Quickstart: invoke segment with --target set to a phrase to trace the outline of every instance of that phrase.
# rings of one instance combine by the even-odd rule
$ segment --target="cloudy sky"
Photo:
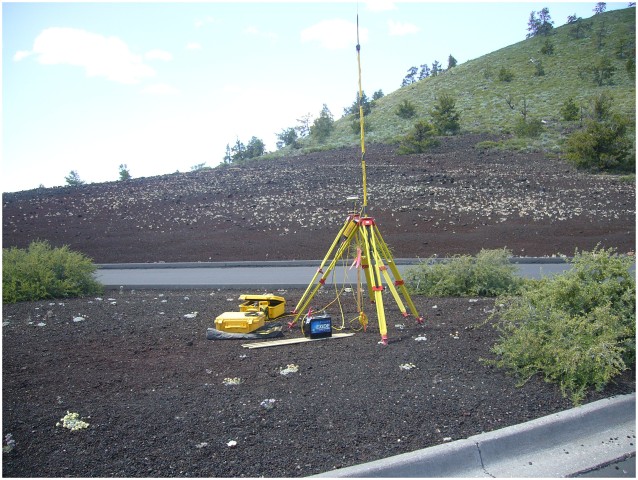
[[[2,188],[4,192],[62,185],[72,169],[87,183],[118,180],[118,165],[126,164],[133,178],[186,171],[199,164],[214,166],[222,161],[226,146],[239,139],[246,144],[253,135],[265,141],[267,150],[276,150],[276,134],[297,124],[297,119],[307,114],[317,116],[325,102],[336,119],[357,98],[356,19],[359,14],[363,87],[369,95],[380,88],[387,95],[398,88],[408,68],[437,60],[445,67],[450,53],[461,63],[525,39],[530,12],[547,7],[556,27],[565,23],[569,14],[590,18],[596,2],[443,2],[374,0],[355,2],[58,3],[2,3]],[[607,10],[627,7],[627,3],[607,3]]]

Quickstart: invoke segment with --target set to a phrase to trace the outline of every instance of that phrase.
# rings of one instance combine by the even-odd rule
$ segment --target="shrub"
[[[543,45],[540,50],[541,54],[546,55],[553,55],[554,53],[554,44],[548,39],[546,39]]]
[[[523,118],[519,118],[514,128],[514,131],[518,137],[536,138],[540,136],[543,130],[543,125],[540,119],[534,119],[526,120]]]
[[[406,119],[410,119],[416,115],[416,108],[413,103],[406,99],[405,98],[398,106],[396,110],[396,114],[401,118]]]
[[[361,123],[359,118],[356,118],[351,121],[350,126],[351,130],[353,134],[359,136],[361,133]],[[373,131],[373,123],[369,120],[367,116],[364,116],[364,132],[369,132]]]
[[[54,298],[70,297],[102,292],[102,287],[92,276],[96,269],[91,260],[82,254],[73,252],[66,246],[59,248],[52,248],[47,241],[33,241],[27,249],[9,248],[3,248],[3,303],[9,303]]]
[[[422,153],[432,147],[436,146],[440,143],[435,137],[437,131],[433,124],[420,119],[414,126],[412,131],[408,133],[402,141],[398,151],[399,154],[405,154]]]
[[[613,99],[607,92],[603,92],[591,99],[591,109],[592,107],[591,118],[597,121],[602,121],[609,120],[612,115]]]
[[[477,150],[497,150],[502,147],[502,143],[501,142],[486,140],[488,141],[483,141],[476,144],[474,148]]]
[[[611,170],[632,171],[635,166],[635,155],[632,141],[628,134],[630,121],[618,115],[613,115],[609,121],[601,122],[590,120],[584,129],[572,133],[567,139],[565,146],[565,158],[579,168],[598,170]]]
[[[426,262],[407,270],[406,276],[412,292],[432,296],[493,296],[516,292],[520,288],[522,280],[516,273],[516,267],[508,260],[512,253],[505,249],[487,250],[483,249],[474,257],[467,255],[461,255],[453,257],[441,263]]]
[[[503,67],[499,70],[498,77],[499,81],[508,83],[512,81],[514,77],[514,73],[504,67]]]
[[[630,78],[634,78],[636,73],[635,64],[635,58],[631,57],[629,58],[628,58],[625,64],[625,68]]]
[[[453,96],[443,93],[435,99],[438,101],[430,113],[434,124],[439,134],[443,135],[450,134],[455,135],[460,129],[459,114],[456,110],[456,101]]]
[[[593,77],[594,82],[599,86],[602,86],[606,84],[611,85],[613,84],[613,76],[616,68],[608,57],[600,57],[588,68]]]
[[[560,109],[560,113],[564,121],[576,121],[579,117],[579,107],[575,102],[573,97],[569,97],[563,104]]]
[[[615,376],[635,362],[635,282],[630,270],[634,258],[619,256],[612,250],[596,249],[591,252],[576,253],[570,270],[563,274],[539,280],[524,287],[519,297],[499,297],[495,302],[503,307],[494,315],[499,318],[496,326],[502,335],[492,350],[499,360],[486,361],[515,372],[522,384],[537,373],[543,375],[546,381],[558,383],[564,396],[569,396],[574,404],[579,404],[592,386],[599,391]]]

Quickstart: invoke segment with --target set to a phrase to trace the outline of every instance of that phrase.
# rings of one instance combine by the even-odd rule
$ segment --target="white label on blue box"
[[[311,322],[311,332],[313,333],[317,333],[330,332],[331,330],[331,322],[329,321],[324,320],[320,322],[319,321],[315,321]]]

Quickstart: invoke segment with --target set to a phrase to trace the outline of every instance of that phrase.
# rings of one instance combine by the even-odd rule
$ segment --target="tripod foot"
[[[423,317],[418,317],[416,320],[418,324],[424,324],[424,320]]]
[[[388,344],[388,342],[387,335],[382,335],[381,337],[381,341],[377,343],[384,345],[385,346],[389,345]]]

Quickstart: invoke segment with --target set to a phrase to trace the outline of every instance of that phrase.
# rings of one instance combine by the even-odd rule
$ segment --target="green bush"
[[[572,263],[572,268],[563,274],[529,283],[523,288],[520,297],[499,297],[496,302],[502,308],[494,314],[498,319],[496,326],[502,335],[492,350],[498,357],[497,361],[486,361],[513,371],[523,383],[536,374],[542,374],[546,381],[558,383],[564,396],[569,396],[574,404],[579,404],[592,386],[599,391],[613,378],[635,361],[635,281],[630,269],[635,258],[616,255],[614,250],[595,249],[591,252],[576,253]]]
[[[439,145],[439,141],[435,137],[437,130],[435,126],[424,120],[419,120],[414,126],[413,130],[407,134],[401,142],[398,151],[399,154],[407,154],[422,153],[431,148]]]
[[[631,122],[627,119],[618,115],[612,115],[608,121],[588,121],[584,129],[573,133],[568,137],[565,146],[565,158],[579,168],[598,170],[609,170],[632,171],[635,167],[635,160],[634,143],[629,136]]]
[[[495,141],[488,140],[477,143],[474,148],[477,150],[497,150],[501,148],[502,148],[502,144],[503,143]]]
[[[575,102],[573,97],[570,97],[564,102],[560,109],[560,113],[564,121],[573,121],[578,120],[579,116],[579,107]]]
[[[353,118],[350,125],[351,130],[354,135],[360,136],[361,132],[361,124],[359,118]],[[372,123],[367,116],[364,116],[364,133],[370,132],[374,130]]]
[[[546,55],[553,55],[555,52],[555,48],[553,42],[550,41],[552,40],[546,39],[543,45],[540,50],[541,54]]]
[[[458,255],[440,263],[426,262],[407,270],[406,275],[410,290],[414,293],[432,296],[495,296],[518,291],[523,280],[516,273],[516,266],[510,262],[511,252],[505,249],[487,250],[483,249],[474,257],[467,255]]]
[[[539,119],[533,119],[527,120],[521,117],[520,117],[516,123],[514,130],[515,134],[520,137],[531,138],[538,138],[543,131],[544,127],[542,121]]]
[[[21,301],[33,301],[48,298],[58,298],[80,296],[86,294],[101,293],[102,287],[92,276],[96,269],[91,260],[82,254],[73,252],[66,246],[59,248],[52,248],[47,241],[33,241],[27,249],[9,248],[3,248],[3,282],[3,303],[13,303]]]
[[[504,67],[503,67],[499,70],[498,77],[499,81],[508,83],[512,81],[514,79],[514,75],[513,72]]]
[[[414,104],[405,98],[398,106],[395,113],[401,118],[406,119],[410,119],[416,115],[416,108]]]
[[[432,117],[432,122],[440,135],[445,135],[449,134],[454,135],[458,133],[460,129],[460,116],[456,109],[456,100],[452,95],[443,93],[436,98],[436,103],[430,113]]]

